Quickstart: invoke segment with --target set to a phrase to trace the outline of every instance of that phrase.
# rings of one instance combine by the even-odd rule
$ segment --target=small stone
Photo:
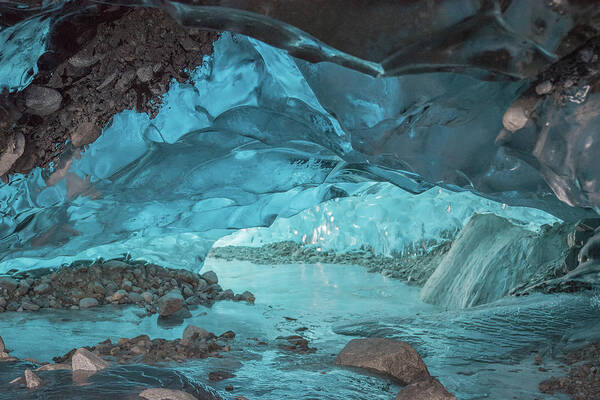
[[[99,304],[98,300],[94,298],[84,298],[79,301],[79,306],[81,309],[85,309],[98,306]]]
[[[134,292],[130,292],[132,293],[129,293],[128,298],[130,303],[137,303],[142,301],[142,296],[139,294]]]
[[[149,82],[153,77],[154,74],[152,65],[146,65],[148,66],[144,66],[137,69],[136,74],[139,81],[143,83]]]
[[[143,299],[146,303],[151,303],[153,299],[153,297],[152,293],[148,292],[143,292],[141,295]]]
[[[187,298],[185,302],[186,302],[187,305],[196,305],[201,303],[201,300],[196,296],[191,296]]]
[[[252,293],[248,291],[244,291],[240,296],[241,300],[245,301],[249,303],[254,303],[255,301],[255,297]]]
[[[174,314],[182,308],[184,303],[184,299],[179,290],[176,289],[169,292],[163,296],[158,300],[158,313],[162,316],[168,316]]]
[[[42,380],[30,369],[26,369],[24,374],[25,378],[26,385],[28,389],[36,389],[42,386]]]
[[[51,288],[49,284],[47,282],[43,282],[38,285],[33,288],[35,289],[33,289],[35,293],[40,295],[45,294],[49,292]]]
[[[118,290],[113,294],[112,299],[112,301],[119,301],[127,297],[128,293],[124,290]]]
[[[538,95],[543,95],[547,94],[551,92],[553,88],[553,84],[549,81],[544,81],[535,86],[535,90]]]
[[[7,277],[0,277],[0,289],[5,289],[7,290],[9,294],[16,290],[18,283],[15,279]]]
[[[133,286],[132,282],[126,279],[124,279],[121,286],[124,290],[129,291],[131,291]]]
[[[72,371],[90,371],[94,372],[102,370],[108,367],[109,365],[106,361],[84,348],[79,348],[73,355],[71,360],[72,364]]]
[[[521,129],[525,126],[528,121],[528,118],[523,107],[516,105],[511,105],[507,110],[504,115],[502,120],[504,128],[511,132],[514,132]]]
[[[62,95],[56,90],[51,88],[35,85],[30,85],[25,92],[25,102],[28,113],[40,116],[45,116],[56,112],[60,107],[62,100]]]
[[[214,371],[209,373],[209,380],[214,382],[218,382],[223,380],[228,379],[235,377],[235,375],[226,371]]]
[[[19,158],[23,155],[25,148],[25,137],[20,131],[15,134],[8,136],[6,146],[0,154],[0,176],[5,175]],[[11,278],[0,278],[0,288],[3,279],[13,279]]]
[[[139,396],[144,399],[149,400],[198,400],[194,396],[186,392],[181,391],[177,390],[160,388],[155,388],[151,389],[147,389],[140,393]]]
[[[218,282],[218,278],[215,272],[211,271],[209,271],[203,274],[202,273],[202,278],[210,285],[217,284]]]
[[[231,289],[227,289],[219,294],[218,299],[221,300],[229,300],[234,299],[235,295],[233,291]]]

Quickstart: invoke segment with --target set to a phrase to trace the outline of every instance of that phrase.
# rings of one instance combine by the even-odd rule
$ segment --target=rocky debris
[[[34,311],[51,308],[60,309],[79,308],[83,309],[108,304],[135,304],[145,309],[147,313],[159,313],[162,317],[168,317],[175,321],[180,321],[191,315],[187,306],[200,304],[209,306],[218,300],[230,299],[236,301],[254,302],[254,296],[249,292],[235,295],[230,291],[224,291],[218,284],[213,282],[218,280],[213,272],[208,273],[209,283],[200,275],[189,271],[165,268],[155,265],[116,259],[103,262],[80,261],[56,270],[45,270],[38,273],[34,271],[19,273],[12,276],[0,277],[0,311]]]
[[[438,380],[432,378],[422,381],[416,382],[405,387],[398,393],[396,400],[456,400],[456,397],[447,391],[444,387]]]
[[[580,349],[566,354],[564,358],[565,363],[572,366],[569,371],[567,376],[559,377],[553,377],[544,381],[539,384],[539,390],[546,394],[563,393],[568,395],[574,400],[579,400],[596,399],[600,398],[600,342],[594,342]]]
[[[209,373],[209,380],[213,382],[217,382],[232,378],[233,378],[237,375],[235,375],[226,371],[213,371]]]
[[[5,344],[1,336],[0,338],[0,362],[4,362],[17,361],[18,359],[9,355],[10,351],[11,350],[6,349]]]
[[[89,371],[96,372],[105,369],[110,365],[108,363],[97,355],[84,348],[78,348],[73,354],[71,358],[72,371]]]
[[[297,335],[285,336],[287,337],[280,336],[275,339],[281,342],[277,345],[282,349],[298,353],[314,353],[318,349],[309,347],[309,341],[301,336]]]
[[[72,368],[70,364],[66,364],[58,363],[56,364],[47,364],[40,367],[35,370],[36,371],[45,371],[64,370],[72,370]]]
[[[219,35],[215,32],[202,31],[181,27],[167,13],[155,8],[129,8],[98,5],[85,12],[98,13],[82,19],[80,15],[67,16],[58,21],[50,38],[50,49],[38,60],[39,72],[26,90],[10,94],[6,92],[0,95],[0,112],[10,111],[6,123],[0,123],[0,176],[16,172],[27,173],[35,166],[46,167],[52,162],[58,165],[59,157],[67,148],[66,141],[70,139],[76,148],[94,142],[116,113],[130,109],[148,113],[153,118],[157,112],[164,94],[173,80],[183,83],[189,80],[191,70],[202,64],[204,56],[213,52],[212,44]],[[72,35],[74,29],[82,30],[71,37],[64,37],[65,33]],[[69,27],[61,30],[62,23]],[[12,139],[4,140],[10,134]]]
[[[109,338],[93,347],[85,349],[72,350],[63,356],[53,358],[57,365],[63,365],[70,360],[75,371],[75,357],[80,351],[91,359],[102,362],[106,367],[110,361],[121,364],[144,363],[150,364],[175,361],[181,362],[187,359],[199,359],[218,356],[220,352],[229,352],[229,345],[225,343],[235,335],[230,330],[219,337],[201,328],[193,326],[187,326],[182,339],[168,340],[159,338],[151,339],[146,335],[141,335],[134,338],[122,338],[115,344]]]
[[[337,253],[331,250],[319,251],[318,247],[308,246],[291,241],[286,241],[267,244],[260,247],[238,246],[228,246],[212,248],[208,256],[228,260],[243,260],[265,265],[274,264],[319,263],[357,265],[366,266],[370,272],[378,272],[389,277],[403,280],[411,284],[422,286],[432,274],[443,257],[450,249],[455,233],[447,232],[443,234],[445,238],[443,243],[424,242],[415,247],[407,248],[405,254],[395,254],[390,257],[376,254],[372,249],[365,247],[359,250],[343,253]]]
[[[160,388],[155,388],[151,389],[147,389],[141,392],[139,395],[142,399],[151,400],[198,400],[196,397],[186,392],[181,391],[177,390]]]
[[[218,282],[218,278],[216,274],[212,271],[205,272],[207,273],[202,274],[202,278],[210,285],[217,284]]]
[[[5,344],[1,336],[0,338],[0,354],[4,353],[6,349],[5,346]]]
[[[407,343],[397,340],[382,338],[368,338],[366,339],[354,339],[349,342],[339,354],[334,362],[338,365],[362,368],[379,373],[385,374],[394,378],[404,385],[409,385],[413,383],[429,379],[430,377],[428,370],[425,364],[418,353]]]
[[[27,388],[30,389],[36,389],[42,386],[43,382],[42,381],[32,370],[28,369],[26,369],[24,373],[25,380]]]

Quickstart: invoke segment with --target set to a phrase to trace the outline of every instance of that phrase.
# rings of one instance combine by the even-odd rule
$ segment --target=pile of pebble
[[[254,302],[255,298],[249,291],[236,295],[230,290],[223,290],[219,284],[217,275],[211,271],[199,274],[186,270],[165,268],[157,265],[119,260],[111,260],[104,262],[82,262],[62,267],[57,270],[17,274],[10,276],[0,276],[0,312],[9,311],[36,311],[47,308],[62,309],[72,309],[87,308],[107,304],[135,304],[145,308],[148,313],[157,313],[166,317],[187,310],[186,306],[200,304],[209,306],[218,300],[228,300]]]

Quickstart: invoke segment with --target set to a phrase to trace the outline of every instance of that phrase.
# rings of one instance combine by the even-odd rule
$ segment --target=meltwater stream
[[[233,385],[235,394],[256,400],[297,399],[391,399],[400,388],[384,377],[359,372],[334,366],[335,356],[351,338],[374,336],[394,337],[409,342],[422,354],[430,372],[460,399],[561,399],[539,393],[536,384],[552,375],[563,375],[562,371],[552,359],[561,349],[600,336],[600,309],[589,295],[535,295],[525,298],[507,298],[485,306],[452,312],[419,301],[419,289],[368,271],[360,266],[319,264],[257,265],[242,261],[225,261],[209,258],[204,268],[217,272],[223,285],[237,291],[249,288],[256,296],[256,305],[249,305],[231,302],[218,302],[211,308],[200,307],[192,311],[193,317],[185,321],[219,334],[230,329],[237,333],[232,350],[221,358],[153,366],[132,365],[112,367],[95,375],[84,384],[73,383],[68,372],[61,381],[60,376],[34,393],[12,388],[4,383],[22,374],[23,364],[0,363],[0,399],[53,399],[72,398],[93,399],[131,399],[144,388],[158,385],[175,388],[191,388],[199,384],[210,384],[220,391],[227,385]],[[139,309],[108,306],[93,310],[0,314],[0,333],[19,358],[33,357],[45,362],[77,346],[92,345],[110,337],[113,341],[143,333],[168,339],[181,337],[184,326],[160,326],[156,317],[141,316]],[[311,354],[289,353],[277,347],[275,337],[297,334],[299,329],[317,351]],[[208,371],[228,370],[237,376],[220,383],[208,382]],[[544,357],[544,371],[533,360],[538,353]]]

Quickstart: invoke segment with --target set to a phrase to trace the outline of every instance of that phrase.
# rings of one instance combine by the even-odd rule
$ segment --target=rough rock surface
[[[355,367],[367,369],[371,371],[388,375],[394,378],[404,385],[408,385],[417,382],[428,379],[430,376],[427,368],[420,356],[408,343],[396,340],[383,338],[368,338],[366,339],[354,339],[349,342],[339,354],[334,362],[338,365]]]
[[[81,348],[76,350],[72,356],[71,361],[73,371],[91,371],[95,372],[99,371],[108,367],[109,365],[106,361],[102,359],[95,354],[84,348]]]
[[[456,397],[447,391],[441,383],[435,379],[431,378],[423,381],[416,382],[405,387],[398,393],[396,400],[456,400]]]
[[[65,149],[65,142],[70,139],[76,147],[93,142],[116,113],[130,108],[155,116],[163,94],[167,91],[173,79],[184,83],[189,77],[189,71],[202,64],[203,56],[213,53],[212,45],[218,36],[215,32],[186,29],[177,24],[168,14],[159,9],[125,8],[114,7],[87,19],[77,40],[65,36],[77,23],[66,18],[65,29],[57,28],[50,39],[54,46],[39,60],[40,71],[28,89],[14,94],[0,94],[0,112],[7,110],[6,116],[0,116],[6,123],[0,124],[0,175],[17,172],[26,173],[35,166],[47,167],[52,160],[58,165],[58,157]],[[19,145],[15,152],[15,136]],[[72,48],[76,48],[76,53],[71,55]],[[14,135],[7,140],[8,133]]]
[[[174,289],[170,291],[158,300],[158,312],[160,316],[168,316],[174,314],[180,310],[183,306],[184,302],[184,298],[179,290]]]

